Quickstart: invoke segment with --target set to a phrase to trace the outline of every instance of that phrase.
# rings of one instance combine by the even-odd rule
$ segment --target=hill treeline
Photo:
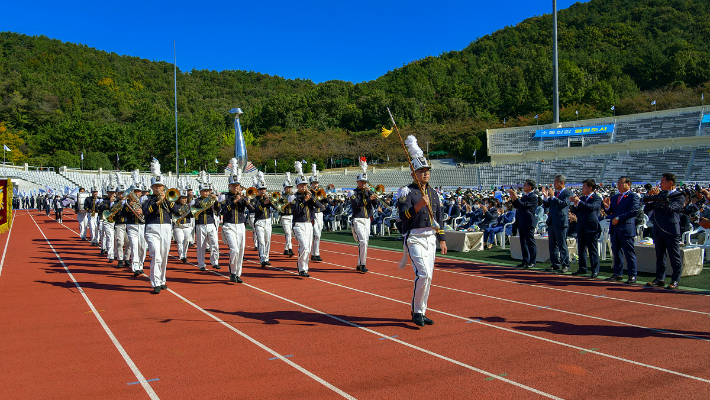
[[[271,173],[278,158],[277,171],[291,170],[293,159],[316,161],[322,168],[343,159],[354,160],[363,155],[373,159],[397,161],[403,159],[402,149],[392,136],[386,140],[378,136],[379,128],[390,125],[386,107],[391,109],[404,133],[416,133],[431,151],[442,150],[455,157],[471,159],[474,149],[484,154],[485,128],[536,123],[534,116],[539,115],[540,123],[552,122],[551,14],[545,14],[481,37],[462,50],[416,60],[373,81],[358,83],[331,81],[316,84],[308,80],[289,80],[255,72],[194,70],[177,74],[181,170],[185,158],[189,169],[215,169],[215,157],[222,165],[233,154],[233,121],[227,110],[240,106],[245,113],[241,120],[249,145],[250,159]],[[79,155],[84,151],[84,168],[146,168],[152,156],[160,159],[164,170],[175,169],[175,135],[172,64],[109,53],[80,45],[4,31],[0,35],[0,139],[12,149],[7,159],[34,165],[79,167]],[[701,93],[710,93],[710,3],[706,0],[595,0],[558,11],[561,119],[588,118],[610,115],[615,104],[617,115],[653,110],[650,102],[656,99],[659,109],[700,104]]]

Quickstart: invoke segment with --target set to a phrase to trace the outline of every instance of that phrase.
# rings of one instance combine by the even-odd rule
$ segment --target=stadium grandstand
[[[636,183],[657,182],[662,173],[671,172],[686,182],[710,181],[710,107],[692,107],[616,117],[567,122],[558,124],[494,129],[487,130],[487,147],[491,159],[490,163],[456,165],[441,163],[432,168],[431,184],[445,188],[506,186],[521,184],[525,179],[532,178],[539,182],[552,182],[556,174],[565,174],[569,182],[580,182],[589,177],[606,184],[614,183],[621,175],[627,175]],[[103,187],[110,171],[90,171],[61,168],[59,172],[23,165],[0,167],[0,175],[24,181],[29,189],[40,188],[91,187],[95,177]],[[384,185],[389,192],[412,182],[407,167],[383,169],[374,167],[369,172],[371,183]],[[321,171],[320,176],[321,186],[333,184],[337,190],[353,189],[358,169],[336,171]],[[269,191],[281,190],[284,174],[266,174],[265,178]],[[223,174],[211,174],[211,180],[219,190],[227,190],[227,177]],[[546,132],[566,130],[573,133],[562,137],[538,137],[540,132]],[[583,130],[602,126],[610,127],[602,133],[586,134]],[[167,173],[167,187],[177,187],[177,176]],[[198,184],[195,175],[187,175],[195,189]],[[250,186],[253,173],[246,175],[246,186]],[[130,171],[125,171],[124,180],[129,182]],[[140,174],[149,177],[148,171]]]

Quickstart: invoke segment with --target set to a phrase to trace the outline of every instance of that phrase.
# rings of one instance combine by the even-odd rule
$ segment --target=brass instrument
[[[176,188],[172,188],[167,191],[165,198],[170,202],[175,202],[179,199],[180,195],[180,191]]]
[[[146,222],[142,214],[138,214],[135,210],[140,209],[140,199],[134,194],[135,188],[133,184],[125,193],[124,191],[124,196],[127,200],[131,200],[134,202],[133,204],[129,201],[127,201],[127,204],[137,219],[144,223]]]
[[[323,188],[319,188],[315,193],[314,197],[319,201],[322,201],[327,197],[326,192]]]
[[[282,196],[281,192],[276,191],[270,194],[267,193],[268,198],[273,202],[276,203],[282,198]]]
[[[254,199],[257,195],[257,190],[255,187],[251,187],[247,189],[246,190],[246,197],[250,200]]]
[[[123,204],[122,204],[120,200],[109,210],[104,210],[102,214],[102,218],[106,221],[113,224],[115,215],[121,210]]]
[[[206,204],[203,208],[193,207],[190,208],[190,211],[196,219],[198,218],[199,214],[200,214],[210,208],[215,204],[216,200],[212,198],[206,203]]]
[[[181,206],[179,210],[179,216],[173,216],[172,218],[173,222],[177,225],[181,225],[184,220],[189,216],[191,212],[191,208],[189,204],[184,204],[186,205]]]
[[[371,185],[368,181],[367,184],[372,190],[373,188],[373,193],[378,197],[379,197],[385,192],[385,188],[384,185],[380,184],[376,186]]]

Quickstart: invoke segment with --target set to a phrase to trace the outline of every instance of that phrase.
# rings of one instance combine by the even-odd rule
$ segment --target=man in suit
[[[457,204],[456,197],[452,195],[452,196],[447,197],[446,202],[444,206],[445,213],[449,216],[444,222],[444,223],[453,227],[453,223],[454,219],[459,217],[461,213],[461,207]]]
[[[653,223],[653,236],[656,254],[656,277],[653,282],[647,283],[649,287],[657,286],[662,288],[665,284],[666,271],[665,255],[668,254],[672,269],[672,277],[667,289],[677,289],[681,273],[682,265],[679,246],[681,236],[680,219],[680,211],[684,208],[685,196],[675,189],[676,176],[671,173],[664,173],[660,182],[660,188],[654,188],[648,194],[652,196],[657,196],[662,200],[650,202],[646,205],[644,212],[650,213],[650,219]]]
[[[543,189],[543,199],[544,207],[548,209],[548,215],[547,224],[549,251],[552,265],[546,271],[560,270],[563,273],[569,271],[569,259],[567,243],[567,232],[569,225],[569,213],[570,197],[573,195],[571,191],[565,188],[567,178],[563,175],[557,175],[554,180],[553,185],[555,190],[548,188]]]
[[[596,185],[594,179],[588,179],[583,181],[582,192],[582,196],[572,196],[570,200],[573,204],[570,208],[571,212],[577,216],[577,242],[579,258],[579,269],[571,275],[583,275],[587,273],[586,258],[586,252],[588,252],[591,266],[591,277],[595,279],[598,275],[600,266],[599,264],[598,241],[601,232],[601,228],[599,222],[599,214],[602,204],[602,198],[595,193]]]
[[[617,187],[618,193],[610,198],[606,198],[603,202],[607,216],[606,218],[611,220],[610,227],[610,234],[613,257],[613,275],[605,280],[612,281],[621,281],[623,277],[622,250],[626,258],[627,266],[628,279],[626,283],[631,284],[636,282],[637,269],[637,264],[634,245],[634,239],[636,235],[635,219],[640,206],[639,204],[640,200],[637,194],[630,191],[631,181],[628,177],[622,176],[617,183]]]
[[[538,205],[538,198],[533,191],[536,186],[535,180],[527,179],[524,184],[523,189],[524,195],[519,198],[517,194],[511,187],[508,192],[513,203],[513,206],[516,210],[515,218],[519,233],[523,262],[517,266],[525,269],[535,267],[537,253],[534,235],[536,225],[534,212]]]

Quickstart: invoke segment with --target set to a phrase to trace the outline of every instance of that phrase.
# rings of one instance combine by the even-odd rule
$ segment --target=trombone
[[[180,195],[180,191],[176,188],[172,188],[167,191],[164,198],[170,202],[175,202],[179,199]]]
[[[368,182],[367,183],[367,184],[372,190],[375,195],[379,198],[385,192],[385,188],[384,185],[381,184],[374,186]]]

